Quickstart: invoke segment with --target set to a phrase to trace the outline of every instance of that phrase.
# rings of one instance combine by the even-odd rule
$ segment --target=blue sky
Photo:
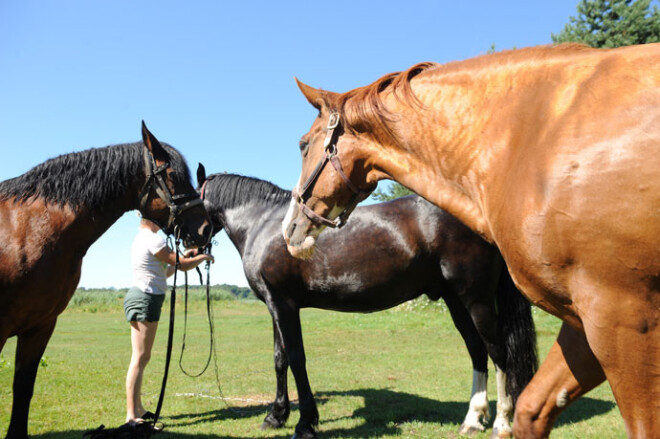
[[[0,181],[14,177],[49,158],[74,151],[139,140],[141,119],[159,139],[177,147],[186,157],[193,174],[199,161],[204,163],[208,172],[233,172],[265,179],[289,190],[297,181],[301,164],[296,143],[308,129],[317,114],[297,90],[294,76],[313,86],[339,92],[368,84],[389,72],[402,70],[420,61],[448,62],[483,55],[493,43],[498,50],[549,43],[575,13],[578,0],[532,1],[343,1],[322,2],[190,1],[39,1],[0,0]],[[130,287],[130,246],[139,220],[133,212],[125,214],[89,251],[84,261],[80,287]],[[215,248],[216,262],[212,270],[212,282],[247,285],[238,254],[222,232]]]

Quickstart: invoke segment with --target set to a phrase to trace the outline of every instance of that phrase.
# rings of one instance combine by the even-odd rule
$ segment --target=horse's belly
[[[421,288],[416,288],[412,285],[407,288],[398,287],[393,285],[388,288],[367,288],[356,290],[347,289],[346,286],[326,289],[314,289],[307,292],[305,300],[306,306],[311,307],[344,312],[373,312],[388,309],[419,296],[422,294]]]

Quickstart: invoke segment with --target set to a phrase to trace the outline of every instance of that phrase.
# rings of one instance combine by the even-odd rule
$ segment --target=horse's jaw
[[[295,258],[300,259],[309,259],[313,256],[315,249],[317,236],[320,232],[307,217],[302,214],[299,210],[296,202],[292,200],[286,215],[282,223],[282,234],[286,243],[288,252]]]

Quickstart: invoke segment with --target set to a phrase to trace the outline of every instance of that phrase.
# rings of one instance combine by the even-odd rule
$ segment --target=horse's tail
[[[512,396],[514,405],[518,397],[524,388],[529,382],[538,368],[536,333],[531,311],[531,305],[522,295],[513,282],[506,266],[504,264],[498,286],[498,314],[499,329],[504,338],[507,355],[507,381],[506,385],[508,393]]]

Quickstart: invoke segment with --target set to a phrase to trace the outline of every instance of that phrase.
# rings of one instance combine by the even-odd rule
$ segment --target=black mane
[[[89,149],[84,151],[61,155],[40,164],[20,176],[0,182],[0,201],[13,200],[18,203],[23,203],[33,197],[42,198],[48,203],[71,206],[75,209],[83,207],[93,211],[99,211],[115,207],[115,202],[123,197],[130,186],[140,179],[144,181],[145,173],[143,142]],[[170,156],[170,163],[177,176],[190,182],[190,172],[182,156],[173,148],[165,144],[161,144]]]
[[[204,195],[211,203],[223,209],[227,209],[243,205],[253,200],[264,201],[276,206],[283,206],[289,203],[291,199],[291,192],[283,189],[267,181],[235,174],[220,173],[208,176],[205,188]]]

